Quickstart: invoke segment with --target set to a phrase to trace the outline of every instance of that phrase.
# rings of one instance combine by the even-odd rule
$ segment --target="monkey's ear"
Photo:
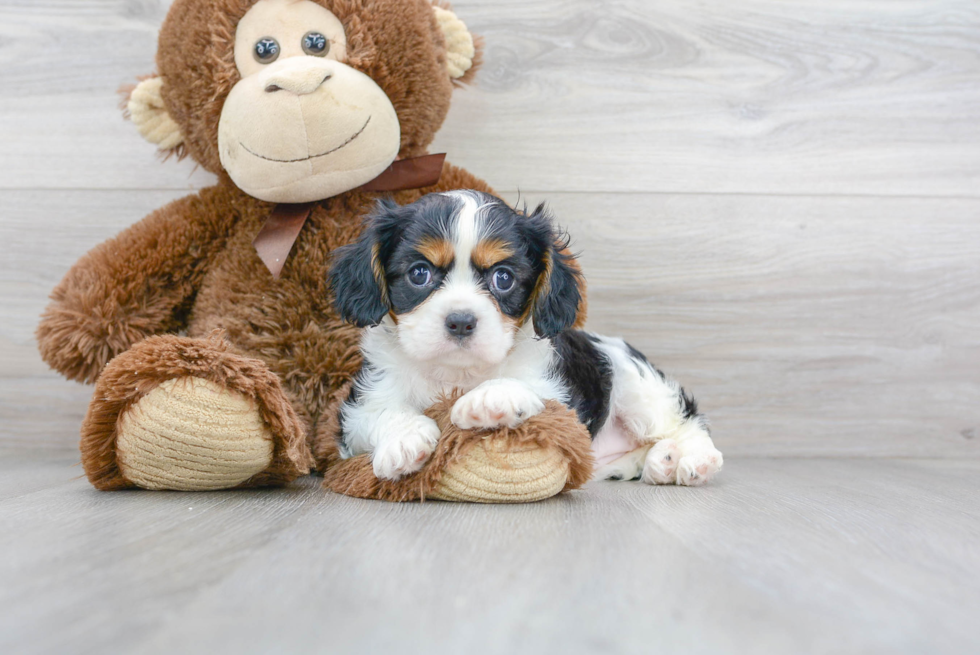
[[[447,72],[454,82],[467,83],[471,80],[482,62],[482,40],[473,36],[469,31],[466,26],[448,7],[433,5],[436,21],[443,35],[446,48],[446,64]]]
[[[167,111],[162,98],[163,77],[153,76],[143,80],[130,92],[125,105],[125,113],[133,122],[142,136],[148,141],[158,146],[161,151],[178,151],[185,140],[180,128]]]

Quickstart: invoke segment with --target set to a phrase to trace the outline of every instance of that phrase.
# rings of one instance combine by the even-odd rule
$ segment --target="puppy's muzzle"
[[[476,317],[472,313],[458,312],[454,312],[446,317],[445,324],[447,332],[452,336],[463,339],[470,336],[474,333],[477,323]]]

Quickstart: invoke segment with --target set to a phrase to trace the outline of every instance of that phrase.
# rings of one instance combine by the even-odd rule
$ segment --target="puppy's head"
[[[552,337],[573,325],[580,300],[578,273],[568,265],[569,256],[561,253],[568,241],[560,237],[543,205],[527,215],[516,212],[494,196],[472,190],[428,195],[402,208],[390,201],[380,201],[357,242],[337,250],[330,276],[337,309],[344,319],[359,326],[377,325],[390,314],[403,352],[420,361],[440,360],[441,364],[461,367],[502,362],[512,347],[518,332],[530,325],[538,337]]]

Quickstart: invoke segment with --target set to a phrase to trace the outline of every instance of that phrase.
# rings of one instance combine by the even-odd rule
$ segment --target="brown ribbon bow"
[[[287,258],[301,230],[317,202],[296,204],[281,203],[276,206],[253,241],[253,245],[261,259],[275,278],[278,279]],[[394,191],[426,187],[436,184],[440,178],[446,153],[440,153],[396,161],[377,177],[357,189],[371,192]]]

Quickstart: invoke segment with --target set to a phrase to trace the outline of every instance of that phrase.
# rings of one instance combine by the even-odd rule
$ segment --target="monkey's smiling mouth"
[[[348,145],[361,135],[370,122],[372,116],[368,116],[367,120],[361,128],[354,134],[341,144],[325,152],[319,154],[297,159],[277,159],[261,155],[248,148],[245,144],[239,141],[240,146],[251,155],[261,159],[278,163],[294,163],[307,161],[327,156],[343,148]]]

